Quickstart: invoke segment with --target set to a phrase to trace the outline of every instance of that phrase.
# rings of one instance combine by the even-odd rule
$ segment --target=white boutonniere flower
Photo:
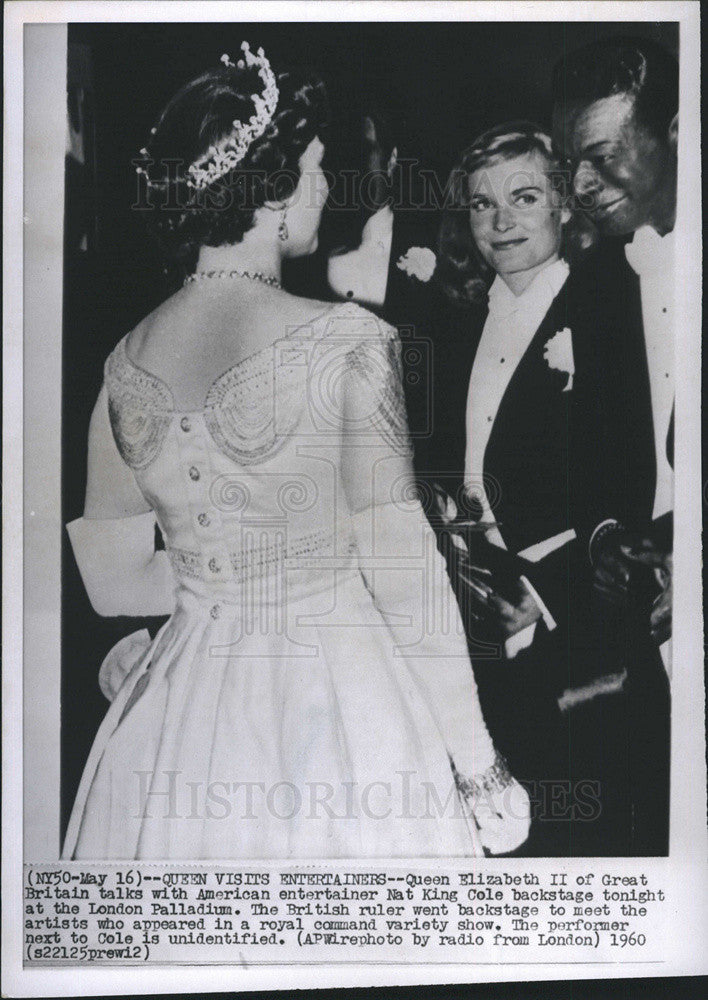
[[[397,262],[397,267],[405,272],[409,277],[413,277],[423,282],[428,282],[434,273],[436,265],[436,257],[434,252],[430,249],[426,247],[411,247],[405,254],[401,256]]]
[[[563,391],[567,392],[572,389],[575,370],[572,343],[572,331],[567,327],[559,331],[545,343],[544,356],[549,368],[567,373],[569,377]]]

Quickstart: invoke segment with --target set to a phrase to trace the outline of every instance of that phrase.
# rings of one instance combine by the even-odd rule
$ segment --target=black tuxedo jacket
[[[639,530],[650,527],[656,478],[650,391],[637,282],[633,281],[620,246],[621,260],[600,249],[574,268],[537,330],[508,387],[493,424],[484,463],[488,494],[508,547],[513,553],[572,528],[578,537],[538,563],[525,565],[523,570],[536,587],[558,625],[552,641],[563,654],[549,653],[548,661],[554,660],[558,692],[605,672],[620,672],[625,664],[629,623],[625,626],[612,610],[601,605],[593,590],[588,544],[593,529],[608,516]],[[432,347],[428,422],[431,433],[414,438],[418,476],[441,484],[463,512],[475,518],[480,511],[465,501],[462,490],[466,437],[465,418],[470,376],[487,314],[486,304],[459,309],[431,289],[425,324]],[[567,328],[571,331],[575,371],[572,388],[567,392],[568,374],[549,368],[543,348],[556,333]]]
[[[651,524],[656,477],[650,390],[641,316],[638,279],[625,260],[622,244],[610,243],[589,254],[572,272],[539,326],[505,393],[486,449],[484,468],[494,512],[510,551],[516,552],[572,528],[578,539],[537,564],[524,567],[560,628],[573,626],[583,652],[575,656],[570,677],[563,666],[563,684],[597,670],[598,650],[594,641],[610,641],[594,625],[583,628],[578,624],[590,608],[594,617],[606,618],[611,612],[598,608],[592,589],[588,544],[593,529],[609,516],[632,528],[645,531]],[[479,515],[462,492],[466,438],[465,418],[470,376],[487,314],[487,303],[461,308],[448,302],[433,279],[425,283],[407,275],[396,264],[410,246],[432,246],[432,239],[419,217],[396,213],[383,318],[398,326],[403,346],[404,381],[417,475],[425,483],[437,482],[452,496],[463,514]],[[567,327],[571,332],[575,369],[572,390],[566,391],[568,375],[549,367],[543,353],[547,341]]]
[[[645,527],[651,519],[656,478],[650,391],[637,282],[626,274],[617,282],[616,262],[597,252],[573,270],[543,320],[510,383],[497,414],[485,455],[485,471],[498,483],[495,512],[508,545],[516,551],[572,527],[584,539],[604,517],[613,517],[631,527]],[[434,336],[433,435],[420,452],[420,469],[427,477],[440,473],[459,495],[464,469],[466,401],[472,367],[487,314],[486,305],[458,310],[440,300]],[[575,370],[572,390],[564,392],[568,376],[549,367],[543,355],[544,346],[555,333],[566,328],[571,330]]]
[[[651,527],[657,475],[651,395],[643,321],[639,278],[626,261],[623,241],[605,240],[583,266],[597,297],[595,309],[603,324],[602,335],[586,341],[583,346],[587,367],[594,372],[593,381],[587,383],[580,404],[594,424],[594,438],[586,443],[584,488],[592,506],[589,511],[596,522],[612,517],[634,531],[648,531]],[[673,464],[673,418],[667,440],[661,443]]]

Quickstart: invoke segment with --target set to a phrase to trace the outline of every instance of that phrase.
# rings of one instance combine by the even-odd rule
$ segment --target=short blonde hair
[[[550,136],[532,121],[514,121],[500,124],[482,134],[466,147],[450,175],[446,190],[446,199],[439,237],[439,253],[436,277],[448,297],[462,304],[483,300],[494,276],[493,272],[479,254],[472,235],[469,219],[470,197],[470,178],[478,169],[500,160],[508,160],[536,152],[548,163],[547,174],[554,189],[558,191],[562,202],[570,207],[572,185],[569,171],[554,152]],[[566,259],[574,259],[580,251],[587,249],[595,241],[594,226],[575,212],[564,228],[561,252]]]

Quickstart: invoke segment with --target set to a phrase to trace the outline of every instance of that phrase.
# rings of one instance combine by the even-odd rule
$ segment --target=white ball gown
[[[68,526],[84,579],[91,578],[96,536],[118,538],[116,553],[139,537],[154,549],[154,522],[158,522],[167,548],[153,557],[163,559],[172,614],[152,642],[146,631],[127,637],[112,650],[101,669],[101,687],[113,699],[90,752],[69,823],[63,856],[80,859],[392,858],[478,855],[512,849],[524,841],[529,827],[528,798],[497,757],[482,716],[459,615],[432,532],[412,488],[411,460],[400,379],[400,347],[396,331],[356,304],[322,306],[322,313],[216,378],[200,411],[178,412],[168,385],[130,360],[124,337],[105,364],[105,432],[152,510],[117,523],[79,519]],[[119,613],[108,592],[100,603],[104,613]]]

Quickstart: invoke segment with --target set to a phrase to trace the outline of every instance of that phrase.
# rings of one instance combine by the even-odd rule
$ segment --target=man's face
[[[668,136],[660,140],[635,119],[633,97],[623,94],[616,94],[584,106],[556,107],[554,114],[554,140],[572,164],[574,188],[580,207],[587,212],[604,235],[628,234],[647,224],[664,233],[672,228],[675,205],[676,167],[675,151]]]

